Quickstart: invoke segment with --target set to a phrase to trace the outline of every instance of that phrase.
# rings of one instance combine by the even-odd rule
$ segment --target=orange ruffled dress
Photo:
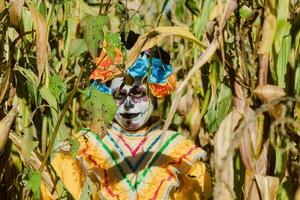
[[[100,138],[98,134],[87,129],[82,129],[77,137],[80,143],[80,147],[79,152],[75,159],[71,157],[68,151],[60,151],[52,161],[52,165],[63,182],[66,188],[72,195],[76,199],[80,199],[82,195],[85,182],[88,178],[95,184],[97,189],[92,192],[93,199],[107,199],[126,200],[149,199],[153,200],[160,199],[208,199],[211,192],[211,183],[205,165],[199,160],[206,155],[206,153],[180,134],[172,131],[167,131],[163,138],[161,135],[162,131],[154,127],[149,131],[144,130],[134,134],[123,133],[117,124],[113,124],[111,128],[107,130],[103,138]],[[47,196],[44,192],[43,197],[49,199],[49,191]]]

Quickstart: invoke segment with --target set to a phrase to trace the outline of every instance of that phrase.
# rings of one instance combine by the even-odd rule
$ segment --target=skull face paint
[[[147,91],[147,87],[146,84],[141,84],[137,79],[133,85],[125,85],[121,88],[120,88],[123,82],[123,78],[116,78],[113,79],[110,87],[114,96],[114,98],[117,104],[117,108],[115,116],[115,120],[119,123],[120,126],[127,130],[136,130],[140,128],[147,122],[151,115],[153,111],[154,107],[150,96]]]

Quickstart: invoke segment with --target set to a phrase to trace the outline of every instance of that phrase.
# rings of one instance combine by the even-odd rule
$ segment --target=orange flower
[[[103,48],[101,52],[99,57],[96,57],[93,61],[96,65],[97,66],[95,70],[90,74],[89,79],[97,80],[101,80],[103,82],[110,80],[119,75],[122,74],[121,70],[116,66],[122,63],[122,53],[120,49],[115,49],[115,58],[112,60],[107,54],[105,48]]]
[[[168,95],[174,91],[176,87],[176,78],[175,74],[173,74],[168,77],[168,82],[165,84],[159,84],[149,83],[149,87],[151,91],[151,93],[155,96],[159,98]]]

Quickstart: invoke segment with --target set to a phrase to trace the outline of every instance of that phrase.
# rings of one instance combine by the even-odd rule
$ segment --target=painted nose
[[[134,105],[132,101],[128,98],[128,100],[127,98],[124,104],[124,109],[127,111],[134,107]]]

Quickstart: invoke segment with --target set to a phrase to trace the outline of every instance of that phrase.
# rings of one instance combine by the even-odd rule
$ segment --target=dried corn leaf
[[[46,21],[37,8],[27,1],[26,2],[32,15],[35,27],[36,33],[36,48],[37,62],[37,66],[39,79],[40,79],[47,63],[48,37],[48,30]]]
[[[2,75],[3,73],[3,77],[1,77],[0,90],[0,103],[1,103],[6,93],[7,89],[9,85],[11,73],[11,70],[9,66],[4,64],[2,65],[0,65],[0,71]]]
[[[187,29],[183,27],[168,26],[165,26],[161,27],[157,27],[153,29],[149,32],[139,37],[139,38],[135,44],[132,48],[129,53],[129,56],[126,64],[126,68],[130,67],[134,62],[137,58],[139,56],[140,52],[147,50],[158,44],[159,40],[165,37],[170,36],[175,36],[183,38],[191,41],[196,43],[197,44],[201,47],[205,47],[204,46],[200,41],[196,39],[192,33]]]
[[[10,110],[10,111],[0,122],[0,153],[1,151],[6,143],[6,142],[8,138],[11,126],[17,114],[17,110],[15,106],[14,108]]]
[[[16,28],[18,28],[21,22],[21,16],[22,8],[24,4],[24,0],[10,0],[10,7],[9,11],[10,21]]]
[[[189,107],[189,111],[190,111],[187,116],[187,121],[189,126],[190,132],[190,137],[194,140],[197,136],[198,133],[200,129],[201,120],[200,117],[200,103],[198,98],[195,98],[191,106]]]
[[[279,185],[279,178],[277,177],[267,176],[259,175],[255,175],[255,177],[260,193],[262,197],[262,199],[276,199],[277,192]]]
[[[216,184],[214,190],[214,195],[220,199],[224,200],[235,199],[234,186],[234,180],[233,161],[234,151],[236,144],[236,135],[235,130],[239,124],[239,122],[242,118],[241,114],[235,110],[234,110],[228,114],[226,118],[222,121],[218,130],[214,138],[214,153],[215,151],[214,160],[216,172],[215,176],[216,180]]]
[[[275,34],[276,26],[276,17],[271,10],[273,6],[274,2],[274,0],[266,0],[265,5],[265,10],[264,21],[262,29],[262,37],[259,46],[258,53],[261,54],[266,54],[270,53],[272,47]]]
[[[267,102],[271,102],[272,100],[280,98],[285,96],[286,95],[283,89],[277,86],[267,84],[265,85],[259,86],[254,89],[254,94],[264,102],[267,103]]]

